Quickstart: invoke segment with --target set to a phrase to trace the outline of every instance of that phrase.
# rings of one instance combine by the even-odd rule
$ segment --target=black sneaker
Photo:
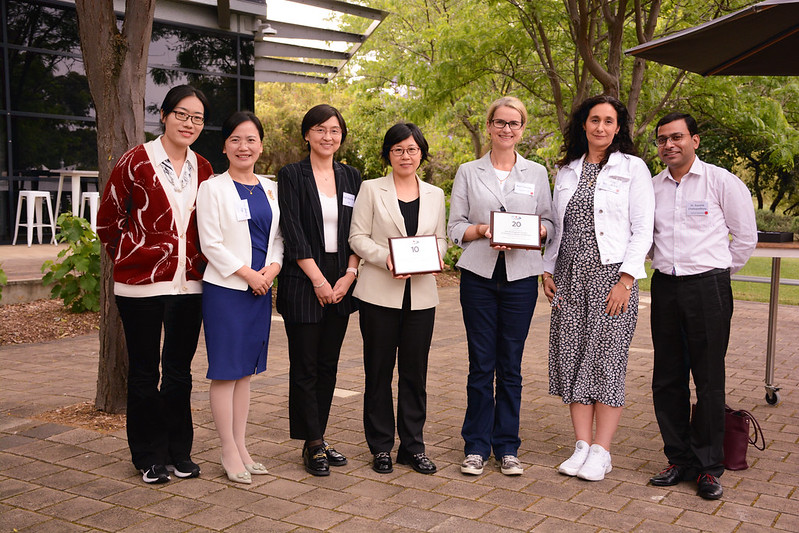
[[[166,469],[180,478],[194,478],[199,477],[201,471],[198,465],[190,460],[178,461],[173,465],[167,465]]]
[[[143,475],[142,478],[145,483],[152,484],[156,484],[165,483],[171,480],[167,468],[163,465],[154,465],[147,469],[142,469],[141,471]]]

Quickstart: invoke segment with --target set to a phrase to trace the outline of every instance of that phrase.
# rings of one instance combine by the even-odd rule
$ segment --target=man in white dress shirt
[[[756,246],[757,232],[751,194],[743,182],[728,171],[702,161],[694,154],[700,143],[696,120],[688,114],[672,113],[661,118],[655,130],[658,155],[668,168],[653,178],[656,204],[654,230],[651,327],[654,349],[653,402],[669,466],[649,480],[655,486],[672,486],[685,479],[697,479],[699,497],[712,500],[719,499],[723,493],[719,478],[724,470],[725,356],[728,344],[733,305],[730,275],[743,267]],[[696,405],[692,416],[689,382],[692,374],[696,390]]]

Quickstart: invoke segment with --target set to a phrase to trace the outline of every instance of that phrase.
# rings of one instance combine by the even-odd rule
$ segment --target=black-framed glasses
[[[495,128],[500,129],[504,129],[506,125],[510,127],[511,130],[519,130],[523,127],[524,123],[519,121],[507,121],[500,119],[492,119],[490,122]]]
[[[678,132],[667,136],[660,136],[655,139],[655,145],[659,147],[664,147],[669,140],[673,143],[671,144],[676,144],[683,140],[683,138],[688,137],[688,134]]]
[[[410,156],[414,156],[420,153],[420,148],[415,146],[410,147],[406,148],[397,147],[390,150],[391,154],[397,157],[400,157],[407,153]]]
[[[184,122],[190,119],[193,124],[200,126],[204,124],[204,117],[199,115],[191,115],[187,113],[181,111],[173,110],[173,113],[179,121]]]

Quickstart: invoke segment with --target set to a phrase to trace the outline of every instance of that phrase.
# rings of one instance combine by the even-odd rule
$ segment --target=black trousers
[[[202,319],[201,294],[169,295],[140,298],[115,296],[124,328],[129,359],[127,413],[127,437],[134,467],[144,469],[156,464],[162,465],[190,459],[193,437],[193,430],[190,400],[192,387],[191,364],[196,350]],[[163,349],[161,345],[162,327],[164,334]]]
[[[349,315],[339,315],[336,305],[326,305],[321,322],[315,323],[304,323],[284,322],[287,334],[290,364],[289,383],[289,402],[290,438],[312,441],[324,438],[336,383],[337,369],[341,347],[347,330]],[[339,277],[334,254],[327,254],[325,264],[321,266],[326,279],[334,286]]]
[[[423,427],[426,420],[426,382],[429,352],[434,326],[435,308],[411,311],[409,303],[410,299],[406,291],[405,306],[401,309],[389,308],[360,302],[360,326],[363,339],[365,383],[364,408],[364,426],[366,439],[371,453],[390,452],[394,446],[395,428],[394,406],[392,389],[395,361],[398,369],[398,393],[396,427],[401,449],[411,454],[424,453]]]
[[[665,275],[656,271],[652,278],[651,291],[652,299],[651,326],[654,349],[654,368],[652,382],[654,407],[664,444],[664,452],[670,464],[688,466],[698,474],[706,473],[719,477],[723,472],[724,409],[725,405],[725,358],[728,345],[733,304],[729,270],[704,276],[678,277]],[[692,375],[696,390],[696,406],[692,418],[689,380]]]

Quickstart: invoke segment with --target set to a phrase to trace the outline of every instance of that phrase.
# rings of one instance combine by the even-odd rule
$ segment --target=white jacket
[[[203,280],[223,287],[240,290],[247,290],[248,284],[244,279],[234,273],[244,265],[250,266],[252,261],[252,249],[248,220],[237,220],[235,207],[241,201],[234,183],[228,172],[202,182],[197,195],[197,218],[201,249],[208,261]],[[282,266],[283,254],[283,239],[279,226],[280,212],[277,199],[277,184],[262,176],[257,176],[265,192],[272,211],[272,218],[265,264],[278,263]]]
[[[625,272],[637,279],[647,278],[644,263],[653,239],[654,199],[653,186],[649,169],[641,159],[631,155],[613,152],[598,175],[594,194],[594,216],[595,232],[602,264],[621,263],[620,272]],[[554,238],[548,240],[544,256],[544,270],[553,274],[563,233],[563,222],[566,206],[578,187],[584,156],[559,169],[555,179],[553,202],[556,215]]]

